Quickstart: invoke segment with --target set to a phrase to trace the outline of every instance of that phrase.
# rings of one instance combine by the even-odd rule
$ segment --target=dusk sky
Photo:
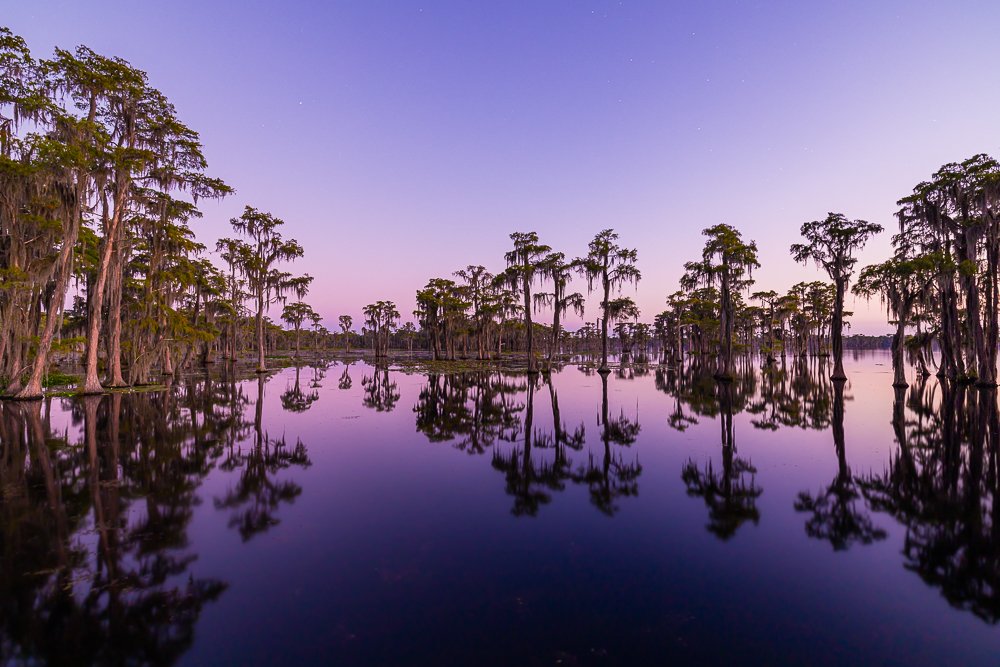
[[[286,233],[304,244],[307,256],[291,268],[317,277],[309,300],[331,325],[342,312],[359,318],[362,305],[380,299],[393,299],[408,320],[415,290],[431,278],[480,262],[498,272],[512,231],[537,231],[542,241],[574,258],[599,229],[614,227],[625,245],[638,248],[643,279],[634,295],[648,322],[677,287],[683,263],[700,255],[702,228],[725,221],[759,244],[762,267],[755,289],[786,290],[794,281],[824,278],[814,267],[797,266],[787,253],[801,223],[835,211],[881,223],[888,229],[861,254],[860,265],[886,257],[896,201],[942,164],[985,152],[997,155],[1000,100],[998,81],[1000,2],[658,2],[536,1],[174,2],[5,0],[1,22],[25,38],[37,58],[80,44],[129,60],[174,102],[182,119],[201,134],[212,174],[234,186],[236,194],[220,203],[205,202],[197,233],[208,242],[229,233],[228,220],[249,204],[285,219]],[[883,310],[847,299],[856,332],[887,333]]]

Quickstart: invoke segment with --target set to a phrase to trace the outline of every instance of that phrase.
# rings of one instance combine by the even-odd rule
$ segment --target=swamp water
[[[673,374],[654,365],[626,364],[604,380],[589,367],[572,365],[537,379],[500,373],[410,374],[357,363],[285,369],[260,379],[186,378],[170,391],[0,404],[0,662],[68,664],[504,664],[998,664],[1000,652],[1000,541],[998,474],[1000,431],[996,392],[928,381],[894,392],[888,355],[877,353],[848,358],[849,383],[839,392],[821,360],[793,361],[765,373],[747,360],[737,381],[719,386],[706,368]]]

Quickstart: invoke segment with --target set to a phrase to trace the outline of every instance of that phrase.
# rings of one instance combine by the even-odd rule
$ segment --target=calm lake
[[[359,363],[285,369],[259,379],[188,378],[169,391],[0,405],[0,623],[0,649],[5,663],[457,665],[653,664],[996,665],[1000,657],[1000,539],[998,477],[1000,434],[996,392],[942,384],[935,378],[894,393],[888,354],[848,355],[849,383],[838,393],[820,359],[793,360],[766,372],[747,360],[736,383],[716,385],[709,369],[690,368],[678,375],[654,365],[626,365],[605,380],[586,366],[568,365],[550,376],[406,373]]]

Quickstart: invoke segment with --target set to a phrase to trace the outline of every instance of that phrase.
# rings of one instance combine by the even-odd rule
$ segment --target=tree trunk
[[[46,322],[41,334],[31,373],[27,383],[15,396],[19,399],[34,399],[42,397],[42,381],[48,366],[48,357],[65,298],[69,283],[70,273],[70,260],[79,230],[78,224],[73,224],[64,239],[57,262],[57,274],[56,287],[50,296],[46,317]]]
[[[48,365],[48,357],[59,317],[62,311],[71,275],[70,263],[79,235],[82,218],[82,210],[88,179],[78,171],[76,175],[76,188],[75,201],[71,218],[64,227],[63,240],[56,266],[57,276],[55,289],[50,298],[45,327],[40,338],[38,349],[27,385],[16,394],[18,398],[27,399],[42,397],[42,380]],[[92,92],[89,99],[87,120],[89,125],[95,121],[97,109],[97,97]],[[5,337],[0,343],[0,360],[4,357]],[[16,386],[19,378],[14,377],[11,382]]]
[[[961,352],[958,348],[957,325],[958,320],[956,299],[953,278],[950,274],[942,273],[939,279],[939,297],[941,309],[940,339],[942,358],[938,375],[956,380],[963,371]]]
[[[607,266],[605,265],[603,277],[602,325],[601,338],[602,336],[602,351],[601,364],[598,370],[599,373],[609,373],[608,362],[608,315],[610,291],[610,286],[607,271]]]
[[[533,349],[533,327],[531,315],[531,303],[530,282],[528,274],[526,272],[523,276],[524,290],[524,318],[526,329],[526,342],[528,373],[531,374],[537,372]]]
[[[101,251],[96,279],[92,292],[89,296],[90,305],[85,360],[86,371],[81,393],[86,394],[102,393],[103,389],[98,374],[98,353],[103,311],[104,295],[117,236],[124,202],[124,194],[116,196],[115,207],[105,231],[105,241]]]
[[[121,353],[121,312],[124,265],[122,246],[122,231],[120,227],[113,246],[111,265],[109,269],[108,296],[108,307],[107,376],[107,385],[114,387],[120,387],[126,385],[122,376]]]
[[[551,342],[548,357],[550,367],[556,355],[560,332],[560,309],[558,297],[557,293],[554,302],[554,313]]]
[[[843,341],[842,337],[844,300],[847,278],[841,275],[835,281],[836,291],[831,331],[831,342],[834,359],[834,369],[831,379],[838,380],[847,380],[843,365]]]
[[[733,308],[730,291],[729,276],[725,263],[721,276],[720,295],[720,364],[715,378],[722,380],[731,380],[734,376],[732,347],[733,325]]]
[[[174,375],[174,369],[169,343],[163,347],[163,365],[161,371],[162,375]]]
[[[264,303],[263,294],[258,294],[257,301],[256,324],[256,331],[258,358],[257,373],[262,373],[266,372],[265,357],[264,323],[263,319]]]
[[[119,243],[120,230],[130,184],[130,176],[119,167],[115,176],[113,202],[113,208],[105,226],[105,242],[100,254],[97,277],[93,292],[90,296],[91,303],[86,352],[86,373],[82,389],[82,394],[91,394],[104,392],[97,371],[99,337],[101,328],[104,294],[114,254]],[[130,137],[128,141],[128,148],[133,148],[134,140]]]
[[[905,336],[905,318],[903,317],[902,308],[897,308],[897,329],[892,341],[892,360],[894,376],[893,386],[898,388],[908,386],[905,375],[903,348]]]

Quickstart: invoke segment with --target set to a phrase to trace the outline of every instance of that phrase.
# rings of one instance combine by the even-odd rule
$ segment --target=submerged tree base
[[[47,395],[41,392],[37,394],[25,394],[22,392],[12,395],[0,395],[0,400],[27,402],[41,400]]]

